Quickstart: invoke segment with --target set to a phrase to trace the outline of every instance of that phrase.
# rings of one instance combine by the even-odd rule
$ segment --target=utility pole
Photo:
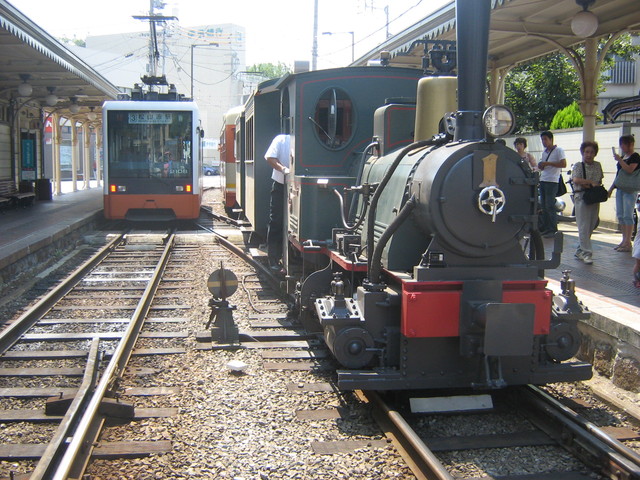
[[[351,61],[353,64],[354,60],[354,50],[355,46],[354,31],[342,32],[337,32],[325,31],[327,32],[322,32],[323,35],[344,34],[350,34],[351,36]]]
[[[193,44],[192,43],[190,47],[191,51],[191,63],[190,84],[191,82],[190,94],[192,101],[194,98],[194,48],[199,47],[214,46],[219,47],[219,43],[215,42],[208,42],[210,43]],[[231,67],[233,72],[233,59]],[[232,54],[233,56],[233,51]]]
[[[317,70],[318,48],[317,36],[318,34],[318,0],[314,0],[314,20],[313,35],[312,58],[312,63],[311,70],[313,71]]]
[[[164,8],[164,3],[158,2],[158,0],[150,0],[150,4],[149,15],[145,16],[133,16],[134,19],[149,21],[150,28],[149,51],[149,76],[154,77],[157,75],[157,70],[160,54],[158,45],[156,23],[164,23],[168,20],[177,20],[177,17],[173,16],[164,16],[155,14],[155,8],[157,3],[160,8]]]
[[[150,21],[149,24],[150,28],[149,49],[149,76],[156,76],[156,59],[154,53],[155,26],[154,21]],[[154,5],[154,0],[150,0],[149,18],[155,16]]]
[[[391,36],[389,32],[389,7],[387,4],[384,8],[384,10],[386,17],[386,39],[388,40]]]

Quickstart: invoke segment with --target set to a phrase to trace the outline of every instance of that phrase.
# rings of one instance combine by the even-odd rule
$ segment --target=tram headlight
[[[109,192],[112,193],[119,193],[126,192],[126,186],[122,185],[120,185],[110,184],[109,188]]]
[[[179,185],[175,187],[175,190],[178,192],[182,192],[186,189],[183,186]]]

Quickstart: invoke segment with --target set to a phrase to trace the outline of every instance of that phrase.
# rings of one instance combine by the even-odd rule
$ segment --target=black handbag
[[[557,191],[555,196],[560,197],[566,194],[567,190],[566,185],[563,179],[562,174],[560,174],[558,181],[558,186]],[[551,154],[556,147],[554,145],[548,153],[546,158],[547,162],[549,158]]]
[[[558,184],[558,189],[556,195],[558,197],[565,195],[567,191],[566,185],[561,174],[559,177]]]
[[[586,204],[590,204],[599,203],[607,201],[609,197],[608,192],[603,186],[596,186],[591,188],[590,188],[583,191],[583,200]]]
[[[599,203],[607,201],[609,197],[608,191],[601,185],[583,190],[582,198],[585,203],[590,205],[591,204]],[[586,178],[586,170],[583,162],[582,164],[583,174],[583,178],[587,179]]]

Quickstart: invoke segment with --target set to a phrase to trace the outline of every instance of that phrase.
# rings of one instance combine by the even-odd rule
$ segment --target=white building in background
[[[609,78],[604,85],[606,90],[598,95],[598,112],[601,113],[610,102],[622,99],[627,99],[640,96],[640,55],[635,55],[632,60],[628,60],[615,56],[613,67],[604,74]],[[623,114],[617,120],[622,121],[636,122],[640,121],[640,112],[636,111],[631,113]],[[633,46],[640,46],[640,36],[631,36]],[[636,101],[633,103],[637,104],[640,102]]]
[[[246,69],[246,54],[245,31],[243,27],[232,24],[209,25],[194,27],[183,27],[174,22],[169,22],[166,26],[157,28],[158,75],[166,75],[168,82],[176,86],[177,92],[191,98],[191,92],[200,109],[205,137],[205,163],[218,165],[219,159],[217,148],[223,117],[227,110],[243,102],[243,79]],[[71,49],[107,79],[125,91],[129,91],[135,83],[141,83],[140,77],[149,74],[150,34],[149,30],[129,33],[86,37],[86,48],[76,47]]]

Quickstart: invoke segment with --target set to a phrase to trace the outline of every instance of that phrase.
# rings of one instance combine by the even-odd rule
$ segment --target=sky
[[[190,27],[211,24],[233,23],[245,27],[247,42],[246,58],[248,66],[258,63],[284,63],[292,67],[294,60],[306,60],[310,62],[313,40],[314,0],[233,0],[229,1],[211,0],[164,0],[166,6],[155,13],[177,16],[180,27]],[[352,32],[356,59],[385,41],[387,10],[389,21],[389,34],[395,34],[410,26],[452,0],[318,0],[318,68],[330,68],[343,66],[351,62]],[[50,34],[57,38],[62,37],[84,39],[88,36],[148,30],[148,23],[131,18],[135,15],[148,15],[151,0],[111,0],[107,1],[81,0],[7,0],[15,7]],[[330,35],[321,34],[329,31],[334,33]]]

